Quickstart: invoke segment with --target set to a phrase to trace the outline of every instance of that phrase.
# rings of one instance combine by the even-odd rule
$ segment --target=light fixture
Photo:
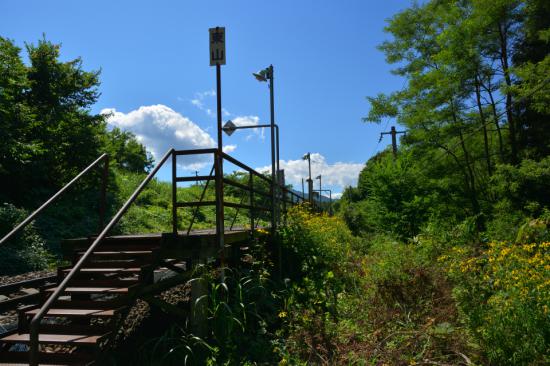
[[[237,128],[237,126],[230,120],[228,120],[224,125],[222,128],[223,131],[229,136],[230,136],[234,133]]]

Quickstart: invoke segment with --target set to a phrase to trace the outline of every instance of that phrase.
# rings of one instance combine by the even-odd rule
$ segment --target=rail
[[[216,232],[220,249],[224,247],[223,243],[225,230],[223,213],[224,207],[237,208],[236,216],[232,219],[230,229],[232,229],[240,209],[247,209],[250,214],[250,228],[252,232],[257,227],[256,218],[256,211],[271,211],[274,222],[274,207],[280,203],[272,201],[272,189],[276,189],[281,195],[275,195],[276,200],[284,205],[293,204],[306,201],[303,197],[279,184],[273,185],[272,180],[232,157],[215,149],[179,150],[172,149],[168,150],[156,166],[139,185],[125,203],[102,230],[97,237],[50,296],[46,300],[37,313],[31,320],[29,329],[30,337],[29,347],[30,359],[30,365],[38,365],[39,327],[42,319],[54,303],[65,290],[71,280],[80,270],[89,257],[135,201],[139,195],[169,158],[172,157],[172,229],[174,235],[178,235],[177,209],[184,207],[194,207],[194,212],[186,234],[191,231],[199,207],[212,205],[216,205]],[[177,157],[182,155],[212,154],[214,159],[213,167],[208,176],[177,177]],[[187,202],[177,202],[177,182],[198,181],[206,181],[199,201]],[[228,161],[248,173],[248,182],[244,183],[231,180],[223,176],[223,161]],[[244,203],[244,194],[240,203],[230,202],[225,202],[223,198],[223,190],[224,184],[240,189],[248,195],[248,204]],[[206,191],[211,180],[216,181],[215,189],[216,199],[212,201],[204,201]],[[102,156],[71,181],[67,186],[71,185],[105,157]],[[268,198],[270,207],[256,204],[255,195],[260,195]],[[259,180],[269,184],[269,192],[263,190],[254,183]],[[49,204],[68,188],[64,188],[48,201],[45,205]],[[32,215],[31,219],[43,209],[42,207]],[[224,254],[221,250],[222,260]]]
[[[99,231],[103,226],[106,207],[106,193],[108,172],[109,158],[108,154],[103,154],[89,165],[56,193],[14,228],[0,240],[0,246],[6,242],[17,233],[24,228],[38,216],[42,211],[48,207],[85,175],[97,165],[101,162],[105,160],[102,181],[102,186],[99,209]]]
[[[194,208],[190,223],[187,229],[187,235],[191,231],[200,207],[211,206],[217,206],[217,213],[227,207],[236,209],[235,213],[230,221],[229,230],[232,230],[241,209],[249,210],[251,231],[257,227],[255,220],[260,218],[257,212],[271,211],[272,201],[271,179],[238,160],[223,152],[219,153],[217,149],[199,149],[195,150],[188,150],[174,151],[172,158],[172,231],[174,235],[178,235],[178,229],[177,208]],[[176,157],[194,154],[209,154],[213,156],[214,163],[209,175],[177,176],[176,171]],[[198,201],[178,202],[176,197],[177,183],[182,182],[193,182],[206,181]],[[306,201],[305,198],[282,185],[276,185],[277,195],[277,203],[283,206],[282,212],[286,214],[286,204],[292,205]],[[248,180],[237,181],[224,176],[220,169],[220,161],[226,161],[241,169],[248,174]],[[221,185],[222,194],[225,185],[240,189],[243,193],[240,203],[232,202],[218,199],[218,189]],[[211,180],[216,180],[216,200],[204,200],[205,194]],[[223,216],[217,215],[216,220],[217,229],[225,228]],[[268,205],[256,204],[258,195],[268,199]],[[261,181],[270,187],[268,189],[261,189]],[[248,192],[248,200],[245,199]],[[259,180],[260,184],[254,180]]]
[[[74,266],[65,278],[61,282],[51,296],[49,296],[36,315],[32,319],[30,323],[30,365],[38,365],[39,326],[42,319],[47,312],[65,289],[69,282],[80,269],[95,249],[102,241],[108,233],[118,222],[144,188],[154,176],[165,162],[172,153],[173,155],[174,149],[170,149],[164,156],[154,169],[147,176],[133,193],[123,206],[103,229],[99,235]]]

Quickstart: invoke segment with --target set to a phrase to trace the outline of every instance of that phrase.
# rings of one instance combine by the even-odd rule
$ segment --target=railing
[[[270,178],[258,172],[252,168],[223,152],[219,153],[217,149],[202,149],[200,150],[192,150],[174,151],[172,162],[172,231],[175,236],[178,232],[177,208],[193,207],[194,209],[191,221],[187,231],[189,235],[200,207],[209,206],[216,206],[217,215],[216,220],[217,229],[222,232],[225,227],[224,218],[220,213],[226,207],[236,208],[235,212],[228,229],[233,229],[236,218],[241,209],[249,210],[250,230],[255,229],[258,224],[256,220],[261,215],[257,215],[257,211],[272,211],[272,196],[272,182]],[[212,154],[214,163],[209,175],[179,177],[176,173],[176,160],[177,156],[193,154]],[[176,196],[178,182],[193,182],[206,181],[201,194],[200,199],[196,201],[178,202]],[[276,187],[278,204],[282,204],[282,212],[286,214],[286,206],[306,201],[303,196],[299,195],[283,186]],[[224,177],[220,167],[222,161],[226,161],[238,167],[248,174],[247,184]],[[224,201],[223,186],[230,186],[242,190],[244,194],[240,203]],[[216,183],[216,199],[208,201],[203,200],[209,184],[213,179]],[[271,188],[267,191],[259,189],[254,183],[255,179],[263,181]],[[269,206],[256,204],[255,196],[262,196],[268,199]],[[248,195],[248,203],[245,203],[246,192]]]
[[[42,211],[48,207],[61,196],[79,180],[102,161],[104,161],[104,167],[102,177],[102,187],[100,196],[99,213],[99,231],[103,226],[106,209],[106,194],[108,174],[109,158],[108,154],[103,154],[83,170],[68,183],[31,214],[7,234],[0,240],[0,246],[6,242],[17,233],[24,228],[38,216]]]
[[[174,235],[178,235],[177,209],[183,207],[194,207],[195,209],[187,234],[191,232],[196,213],[201,206],[216,205],[216,232],[219,245],[222,249],[225,229],[224,222],[224,206],[240,209],[248,209],[250,213],[250,226],[252,231],[256,228],[255,213],[260,210],[274,212],[271,189],[275,188],[281,194],[280,201],[285,205],[304,201],[304,198],[282,186],[273,185],[271,179],[259,173],[253,169],[228,155],[215,149],[186,150],[178,151],[170,148],[156,166],[140,184],[121,208],[104,228],[52,294],[48,298],[30,322],[30,366],[38,365],[39,327],[41,321],[53,304],[65,290],[71,280],[80,270],[90,256],[111,230],[119,221],[142,191],[168,159],[172,156],[172,230]],[[177,156],[197,154],[212,154],[214,159],[213,168],[208,176],[177,177]],[[177,202],[177,182],[198,181],[206,181],[199,201],[191,202]],[[223,172],[223,161],[227,161],[249,173],[248,185],[224,177]],[[242,189],[249,194],[249,204],[229,202],[225,202],[223,191],[224,184]],[[44,205],[49,204],[84,174],[106,157],[102,156],[86,169]],[[215,201],[203,201],[210,180],[215,180],[216,186],[215,192],[216,196]],[[267,197],[271,200],[270,207],[255,205],[255,195],[262,195]],[[266,192],[259,189],[254,185],[254,178],[262,180],[269,184],[270,190]],[[44,208],[42,207],[34,213],[31,218]],[[221,253],[223,262],[223,249]]]

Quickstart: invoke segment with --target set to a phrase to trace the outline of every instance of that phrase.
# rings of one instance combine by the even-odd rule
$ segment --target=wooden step
[[[135,260],[126,260],[113,260],[89,261],[85,263],[86,268],[91,268],[89,269],[96,268],[136,268],[141,266],[141,263]]]
[[[125,306],[123,299],[119,297],[115,298],[116,299],[102,300],[56,300],[53,305],[54,308],[59,309],[106,309],[104,310],[113,309],[117,309]]]
[[[77,294],[126,294],[130,291],[130,287],[68,287],[64,289],[64,293]],[[56,287],[52,288],[44,290],[48,293],[52,293],[58,288]]]
[[[129,268],[123,268],[119,267],[117,268],[81,268],[78,274],[130,274],[134,273],[135,274],[140,273],[141,269],[137,267]],[[72,270],[69,268],[61,270],[65,274],[67,274]]]
[[[118,309],[81,309],[59,308],[55,308],[49,310],[45,316],[52,317],[111,317],[115,315],[118,311]],[[25,312],[25,315],[32,316],[36,315],[39,311],[39,309],[34,309]]]
[[[135,276],[130,278],[115,278],[111,279],[107,278],[78,279],[73,279],[69,282],[69,286],[74,287],[85,287],[89,286],[94,287],[129,287],[135,285],[139,283],[139,277]]]
[[[44,344],[52,344],[75,345],[81,345],[94,346],[109,334],[96,335],[74,334],[41,334],[39,336],[39,343]],[[12,344],[22,343],[25,344],[29,344],[30,335],[26,333],[19,334],[15,333],[5,337],[0,338],[0,342]]]
[[[94,259],[98,258],[105,259],[128,259],[145,258],[152,255],[153,251],[149,250],[132,250],[134,251],[126,250],[128,251],[121,250],[107,251],[103,250],[101,251],[97,251],[92,253],[91,258]],[[78,252],[77,254],[79,258],[85,253],[83,252]]]

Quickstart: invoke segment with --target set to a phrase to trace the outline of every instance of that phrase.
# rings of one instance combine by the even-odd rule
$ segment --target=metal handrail
[[[86,174],[93,168],[103,160],[105,159],[107,165],[109,157],[108,154],[104,153],[76,176],[68,183],[50,198],[7,234],[0,240],[0,245],[4,244],[7,241],[14,235],[28,225],[39,214],[46,208],[56,200],[66,191],[76,183],[80,178]],[[102,200],[105,199],[103,194]],[[106,178],[104,174],[104,181]],[[100,222],[102,219],[100,216]]]
[[[80,270],[84,263],[102,241],[110,230],[116,225],[122,216],[153,177],[170,156],[175,152],[172,147],[164,156],[157,165],[142,182],[122,207],[115,215],[90,246],[74,266],[65,278],[61,282],[51,296],[49,296],[36,315],[32,319],[30,323],[30,357],[29,362],[31,366],[38,365],[39,326],[39,324],[46,313],[65,289],[70,281],[76,273]]]
[[[215,167],[215,165],[213,165],[202,191],[200,197],[199,202],[203,202],[204,197],[208,187],[209,183],[212,178],[212,175],[214,171]],[[196,216],[199,211],[200,207],[196,206],[189,226],[187,231],[187,235],[189,235],[192,229]]]

